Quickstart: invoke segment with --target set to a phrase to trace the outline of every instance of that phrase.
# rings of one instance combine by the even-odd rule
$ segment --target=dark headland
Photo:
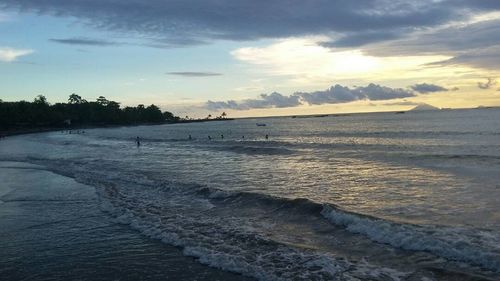
[[[168,111],[161,111],[159,107],[153,104],[147,106],[140,104],[134,107],[129,106],[121,107],[119,102],[109,100],[102,96],[98,97],[95,101],[88,101],[76,94],[71,94],[68,99],[68,103],[61,103],[49,104],[45,96],[39,94],[32,102],[24,101],[8,102],[0,100],[0,137],[11,135],[42,132],[56,130],[75,130],[87,128],[124,126],[147,125],[215,121],[234,120],[226,117],[225,111],[220,116],[213,118],[210,114],[207,118],[199,119],[194,119],[187,116],[184,118],[179,117]]]

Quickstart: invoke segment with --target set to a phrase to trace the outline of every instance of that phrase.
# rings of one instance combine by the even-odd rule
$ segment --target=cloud
[[[420,84],[416,84],[411,86],[410,88],[419,93],[424,94],[436,92],[439,92],[448,91],[448,89],[441,86],[436,85],[432,84],[422,83]]]
[[[27,49],[15,49],[7,47],[0,47],[0,61],[7,62],[11,62],[16,60],[20,57],[23,56],[28,55],[34,52],[33,50]]]
[[[355,87],[351,88],[344,86],[338,84],[324,91],[306,92],[297,92],[288,96],[274,92],[268,95],[263,93],[259,99],[249,99],[238,102],[233,100],[225,101],[209,101],[205,104],[205,108],[215,111],[222,109],[245,110],[267,108],[276,108],[295,107],[306,104],[313,105],[344,103],[361,100],[369,100],[373,101],[380,100],[387,100],[411,97],[417,95],[409,90],[398,88],[391,88],[371,83],[367,86],[363,87]]]
[[[180,48],[182,47],[197,46],[210,44],[204,39],[190,38],[184,38],[180,37],[182,38],[149,38],[149,42],[142,45],[149,47],[163,49]]]
[[[110,41],[100,39],[80,38],[66,38],[64,39],[49,39],[49,42],[50,41],[62,44],[74,45],[95,46],[109,46],[120,45],[121,43]]]
[[[429,65],[443,66],[454,65],[465,65],[480,68],[492,70],[498,70],[500,65],[500,42],[498,46],[495,47],[475,49],[470,51],[457,53],[454,57],[443,61],[434,62]]]
[[[486,48],[500,45],[500,37],[496,34],[500,33],[500,19],[497,18],[489,20],[483,20],[475,22],[457,24],[426,30],[412,34],[406,40],[399,40],[380,45],[374,45],[373,48],[368,49],[370,54],[387,56],[416,54],[423,54],[439,52],[457,52],[477,49],[478,48]]]
[[[351,46],[401,37],[415,30],[443,25],[451,21],[459,21],[467,18],[471,13],[499,9],[497,1],[468,1],[444,0],[440,1],[430,0],[415,1],[401,0],[362,0],[356,1],[332,0],[302,1],[298,0],[268,1],[240,0],[212,0],[196,1],[174,0],[167,1],[157,0],[144,1],[130,0],[99,0],[77,1],[53,0],[42,1],[38,0],[2,0],[2,8],[45,15],[69,17],[74,17],[91,26],[104,30],[125,31],[141,36],[173,42],[197,43],[220,39],[231,40],[252,40],[266,38],[282,38],[315,35],[329,35],[341,37],[336,43],[345,46]]]
[[[20,12],[76,19],[81,24],[101,30],[115,32],[131,37],[141,45],[158,48],[174,48],[209,44],[218,40],[230,40],[237,41],[248,40],[323,37],[321,41],[315,42],[326,49],[331,48],[337,53],[345,48],[350,48],[360,52],[366,58],[380,57],[438,55],[443,56],[435,66],[464,65],[494,70],[500,69],[500,1],[492,0],[361,0],[357,1],[335,0],[317,0],[313,1],[285,0],[258,1],[252,0],[206,0],[202,1],[168,0],[139,1],[135,0],[90,0],[84,1],[44,0],[1,0],[0,8],[7,12]],[[58,43],[100,46],[120,45],[116,42],[81,38],[56,39]],[[352,63],[347,65],[351,69],[365,65],[374,66],[366,63]],[[315,64],[300,64],[308,68]]]
[[[445,60],[436,62],[432,64],[437,66],[458,65],[464,65],[481,68],[494,70],[499,69],[500,61],[500,25],[500,14],[496,13],[489,18],[483,19],[473,19],[469,22],[462,22],[445,26],[407,34],[407,38],[403,40],[394,40],[368,46],[364,49],[367,54],[375,56],[393,56],[426,55],[441,54],[450,56],[452,58]]]
[[[170,72],[166,73],[169,75],[173,75],[187,77],[206,77],[215,76],[219,76],[223,75],[222,73],[210,72]]]
[[[382,32],[376,31],[364,31],[362,32],[357,32],[347,33],[337,39],[320,43],[321,46],[332,48],[340,48],[357,47],[372,43],[396,39],[401,36],[402,32],[398,31],[386,31]]]
[[[319,91],[307,93],[294,93],[303,99],[303,101],[311,105],[329,104],[350,102],[360,100],[387,100],[391,99],[411,97],[415,95],[413,92],[403,89],[385,87],[371,83],[365,87],[359,87],[351,88],[339,85],[338,84],[324,91]]]
[[[477,83],[478,88],[483,89],[489,89],[497,83],[495,79],[491,78],[487,78],[487,82],[486,83],[480,82]]]
[[[308,37],[306,38],[294,38],[276,41],[268,45],[252,47],[244,47],[233,50],[230,54],[237,60],[253,66],[254,71],[267,75],[280,76],[296,83],[303,83],[323,85],[331,81],[333,76],[338,81],[348,80],[367,81],[380,80],[386,78],[400,77],[404,73],[406,79],[422,79],[422,69],[429,68],[426,64],[445,60],[451,56],[423,56],[393,57],[376,57],[365,54],[362,50],[334,50],[320,45],[326,37]],[[448,73],[441,72],[437,75],[448,77]]]
[[[310,80],[319,79],[330,81],[332,76],[338,79],[349,77],[353,77],[358,78],[375,70],[380,69],[382,63],[376,58],[366,56],[358,50],[347,50],[339,52],[332,52],[329,48],[318,45],[324,38],[295,38],[278,41],[266,46],[254,47],[243,47],[232,51],[231,54],[234,58],[245,63],[257,66],[259,70],[269,75],[280,75],[294,77],[298,80]],[[384,67],[388,68],[392,66],[386,65]],[[400,67],[400,63],[396,66]]]
[[[205,104],[205,108],[214,111],[221,109],[246,110],[253,109],[272,108],[276,108],[295,107],[301,105],[300,97],[295,95],[285,96],[276,92],[269,94],[261,94],[259,99],[249,99],[238,102],[233,100],[225,101],[209,101]]]

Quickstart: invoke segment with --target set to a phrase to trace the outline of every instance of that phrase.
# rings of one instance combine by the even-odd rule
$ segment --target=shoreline
[[[185,120],[172,122],[156,123],[127,124],[120,124],[98,125],[92,125],[86,126],[86,125],[71,127],[49,127],[27,128],[19,128],[8,130],[0,131],[0,139],[6,137],[14,136],[19,135],[32,134],[58,131],[65,130],[80,130],[91,129],[108,128],[131,127],[146,126],[165,125],[169,125],[191,123],[211,122],[218,121],[229,121],[236,120],[233,118],[227,118],[225,119],[207,119]]]
[[[100,209],[95,187],[77,182],[72,178],[51,172],[43,166],[35,165],[24,162],[0,160],[0,171],[3,175],[3,184],[0,188],[0,244],[0,265],[0,276],[12,280],[34,279],[39,280],[153,280],[191,280],[250,281],[255,279],[205,265],[195,258],[183,254],[182,249],[148,237],[125,225],[121,224]]]

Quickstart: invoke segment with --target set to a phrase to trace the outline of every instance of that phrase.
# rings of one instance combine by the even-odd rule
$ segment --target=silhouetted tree
[[[55,127],[64,126],[65,120],[71,120],[71,124],[76,126],[87,125],[122,124],[159,123],[167,121],[172,122],[180,119],[167,111],[163,112],[155,105],[151,105],[147,107],[141,104],[136,107],[126,107],[122,110],[118,102],[108,100],[101,95],[95,102],[88,102],[78,95],[74,93],[69,96],[68,103],[58,103],[50,105],[44,95],[38,95],[32,103],[26,101],[12,102],[5,102],[0,100],[0,130],[15,128],[40,127]]]
[[[71,104],[77,104],[86,103],[87,101],[80,96],[74,93],[73,93],[69,96],[68,103]]]
[[[38,95],[34,100],[34,104],[41,105],[49,105],[45,96],[41,95]]]
[[[176,121],[180,118],[178,117],[173,115],[171,112],[165,111],[164,113],[163,111],[163,116],[164,120],[169,121]]]
[[[101,105],[105,106],[110,102],[103,96],[99,96],[96,101],[97,103]]]

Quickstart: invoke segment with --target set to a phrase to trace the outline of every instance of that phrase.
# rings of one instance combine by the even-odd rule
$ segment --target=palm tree
[[[221,117],[225,119],[227,115],[225,112],[222,112]]]
[[[207,119],[209,119],[213,116],[211,114],[208,114]]]

